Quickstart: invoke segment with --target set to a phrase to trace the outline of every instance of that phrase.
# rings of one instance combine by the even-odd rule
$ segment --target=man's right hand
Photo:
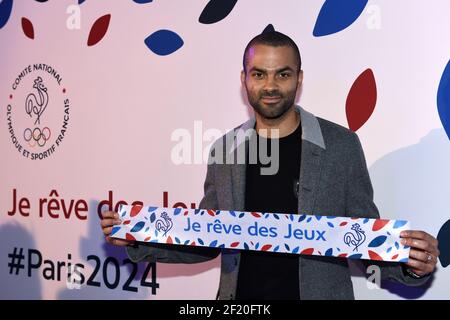
[[[125,246],[130,245],[134,243],[135,242],[121,239],[116,239],[109,236],[111,234],[113,226],[121,224],[121,221],[117,212],[111,211],[106,211],[102,213],[103,220],[102,218],[101,223],[102,230],[106,237],[106,241],[111,244],[119,246]]]

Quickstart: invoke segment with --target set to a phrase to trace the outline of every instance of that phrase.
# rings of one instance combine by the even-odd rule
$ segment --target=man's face
[[[298,67],[293,48],[287,46],[275,47],[264,45],[255,45],[250,48],[248,52],[246,67],[246,72],[242,71],[241,76],[241,82],[245,86],[247,93],[249,102],[258,114],[267,119],[276,119],[281,117],[294,104],[296,95],[297,89],[301,84],[303,76],[302,71],[298,72]]]

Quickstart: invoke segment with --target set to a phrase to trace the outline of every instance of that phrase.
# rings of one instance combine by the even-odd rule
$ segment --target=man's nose
[[[277,89],[277,84],[276,80],[274,76],[270,76],[266,77],[266,80],[264,85],[264,89],[267,91],[271,91],[275,89]]]

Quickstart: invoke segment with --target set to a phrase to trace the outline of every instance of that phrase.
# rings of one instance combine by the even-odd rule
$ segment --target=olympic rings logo
[[[28,128],[24,130],[24,137],[25,141],[27,141],[30,147],[34,147],[37,145],[36,144],[41,147],[45,146],[46,142],[50,139],[51,135],[51,131],[48,127],[44,127],[41,131],[41,129],[37,127],[32,130]]]

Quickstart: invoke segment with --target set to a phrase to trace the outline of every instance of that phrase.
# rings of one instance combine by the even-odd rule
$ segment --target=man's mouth
[[[266,104],[273,104],[277,103],[281,100],[281,96],[264,96],[260,99]]]

